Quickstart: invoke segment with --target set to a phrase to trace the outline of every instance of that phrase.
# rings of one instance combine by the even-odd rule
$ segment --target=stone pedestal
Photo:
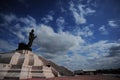
[[[15,50],[28,50],[32,51],[32,50],[27,44],[23,43],[19,43],[18,47],[19,48]]]
[[[4,64],[5,63],[1,64],[0,62],[0,79],[12,79],[10,80],[15,79],[23,79],[38,78],[50,78],[55,77],[55,76],[52,70],[51,66],[47,66],[37,55],[28,50],[17,50],[12,56],[9,62],[10,63]]]

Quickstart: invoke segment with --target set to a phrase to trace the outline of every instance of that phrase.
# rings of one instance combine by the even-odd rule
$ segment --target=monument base
[[[19,48],[15,50],[28,50],[32,51],[33,50],[29,47],[28,46],[27,44],[23,43],[19,43],[18,47]]]

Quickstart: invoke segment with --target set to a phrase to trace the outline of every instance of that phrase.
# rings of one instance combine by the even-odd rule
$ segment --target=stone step
[[[4,77],[4,79],[2,80],[19,80],[19,77]]]

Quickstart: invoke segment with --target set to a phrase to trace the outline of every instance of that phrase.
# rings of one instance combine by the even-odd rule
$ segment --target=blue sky
[[[37,38],[35,39],[32,47],[34,52],[42,56],[47,59],[51,60],[56,63],[63,66],[67,67],[67,68],[72,70],[83,69],[93,69],[114,68],[120,68],[120,36],[120,1],[118,0],[1,0],[0,3],[0,52],[5,52],[9,51],[14,50],[17,48],[19,42],[22,42],[27,43],[28,41],[28,34],[32,28],[33,29],[34,29],[37,36]]]

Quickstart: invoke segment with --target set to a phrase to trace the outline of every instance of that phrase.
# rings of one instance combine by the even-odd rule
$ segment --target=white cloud
[[[27,28],[29,24],[29,27],[33,27],[36,26],[36,21],[33,17],[29,16],[25,17],[22,17],[18,19],[18,20],[26,25],[27,25]]]
[[[80,16],[77,12],[73,12],[74,17],[76,21],[76,24],[82,24],[86,23],[86,20],[82,14]]]
[[[61,12],[66,12],[66,10],[62,7],[60,8]]]
[[[86,14],[92,14],[96,12],[96,11],[90,8],[86,8]]]
[[[111,20],[109,22],[108,20],[108,25],[112,27],[113,28],[117,28],[118,26],[119,25],[115,22],[117,21]]]
[[[107,41],[101,41],[91,44],[86,44],[86,46],[81,46],[77,49],[80,50],[80,53],[85,53],[88,58],[91,57],[95,58],[96,57],[94,56],[99,54],[99,57],[97,55],[97,58],[107,55],[108,54],[107,51],[111,46],[116,45],[118,44],[116,43],[110,43]],[[81,51],[81,49],[82,49],[82,50]]]
[[[57,17],[56,23],[59,28],[58,32],[59,31],[60,31],[64,29],[64,27],[65,21],[63,17],[59,17],[58,19]]]
[[[48,22],[53,21],[53,16],[51,15],[47,15],[40,20],[45,22],[46,23],[50,23]]]
[[[88,21],[86,20],[88,19],[84,18],[90,14],[92,14],[96,12],[96,11],[90,8],[91,7],[86,7],[86,5],[82,5],[82,4],[77,5],[77,8],[76,5],[75,6],[73,2],[70,2],[70,7],[69,8],[70,10],[73,14],[74,20],[75,18],[75,22],[78,26],[80,24],[84,24]]]
[[[90,28],[93,28],[91,27],[95,25],[89,25],[87,26],[82,27],[84,28],[76,27],[78,28],[74,29],[74,33],[76,33],[76,35],[79,35],[83,37],[90,37],[94,35],[94,31]]]
[[[107,35],[108,33],[108,32],[103,24],[98,30],[102,33],[100,34]]]
[[[113,46],[119,46],[120,44],[119,43],[109,42],[107,40],[105,41],[100,41],[96,43],[92,44],[88,45],[90,46],[85,47],[85,51],[83,48],[83,52],[85,52],[89,54],[87,56],[88,60],[93,60],[91,59],[95,60],[95,62],[94,60],[95,64],[92,65],[96,68],[100,68],[101,65],[103,65],[102,61],[103,62],[107,63],[109,60],[109,59],[104,56],[110,55],[109,54],[109,49]],[[104,67],[102,68],[107,68],[105,67],[110,68],[110,66],[113,66],[113,64],[116,65],[118,64],[111,63],[111,64],[107,65],[109,64],[104,64]],[[115,59],[113,56],[111,59]],[[100,60],[102,60],[101,64],[100,61]],[[99,64],[96,65],[96,63],[99,63]],[[87,52],[86,51],[87,49]],[[106,59],[103,59],[104,58]]]
[[[65,54],[63,55],[55,56],[52,60],[60,65],[64,65],[66,67],[71,70],[75,70],[78,69],[76,70],[85,68],[89,67],[85,65],[89,63],[87,62],[85,56],[80,55],[77,53],[73,53],[72,56],[69,56]]]
[[[60,18],[57,18],[56,22],[58,26],[60,26],[64,24],[65,22],[64,18],[62,17],[58,17]]]
[[[64,51],[68,50],[73,47],[80,44],[80,43],[84,43],[84,40],[79,36],[75,36],[71,34],[68,32],[63,32],[55,33],[52,28],[46,25],[42,25],[44,24],[40,25],[39,30],[38,36],[36,40],[35,41],[36,45],[39,46],[40,46],[40,50],[42,51],[54,53],[60,52],[64,52]]]
[[[10,44],[11,43],[5,40],[0,39],[0,51],[6,51],[7,49],[7,51],[11,50],[15,50],[16,48],[14,45]]]
[[[12,23],[14,20],[17,21],[17,17],[13,14],[5,15],[1,13],[0,12],[0,17],[4,20],[2,21],[6,21],[1,24],[0,25],[3,26],[8,26],[8,24]]]
[[[116,46],[112,46],[110,49],[108,57],[111,57],[120,56],[120,45]]]
[[[91,30],[87,25],[85,28],[84,27],[82,31],[84,32],[84,36],[86,37],[91,36],[93,35],[93,31],[91,31]]]
[[[92,44],[88,44],[84,43],[87,45],[82,45],[76,46],[78,47],[69,51],[72,51],[72,55],[65,55],[67,56],[60,55],[57,57],[56,55],[55,59],[52,59],[56,62],[66,66],[70,69],[74,70],[77,69],[100,69],[102,65],[102,68],[109,68],[111,67],[116,68],[116,65],[119,65],[114,63],[115,62],[113,61],[117,61],[118,64],[119,61],[117,57],[117,60],[116,59],[116,57],[106,58],[107,55],[109,55],[109,48],[111,48],[113,46],[119,46],[120,44],[116,43],[108,42],[107,40],[105,41],[100,41]],[[106,63],[109,62],[108,64]],[[67,64],[64,63],[69,63]]]
[[[15,15],[11,14],[9,15],[7,15],[3,16],[5,20],[7,20],[8,23],[11,23],[12,21],[17,19],[17,17]]]
[[[74,46],[74,48],[70,49],[69,49],[65,52],[61,54],[55,54],[53,55],[48,53],[47,58],[48,58],[53,61],[60,65],[63,65],[72,70],[81,69],[94,69],[109,68],[117,68],[118,63],[120,59],[115,57],[105,57],[109,55],[109,49],[113,46],[120,46],[120,44],[112,42],[106,41],[108,40],[104,40],[102,41],[96,42],[92,44],[89,44],[85,42],[85,43]],[[67,54],[70,52],[71,52],[71,54]],[[46,56],[45,54],[44,56]]]
[[[26,38],[25,37],[22,33],[21,31],[16,32],[14,31],[13,30],[13,34],[17,36],[20,40],[21,41],[22,41]]]
[[[84,15],[83,6],[79,6],[80,10],[80,13],[78,13],[76,8],[74,8],[74,5],[72,1],[70,4],[70,9],[72,12],[75,19],[75,21],[77,25],[86,23],[86,18],[85,20]]]

